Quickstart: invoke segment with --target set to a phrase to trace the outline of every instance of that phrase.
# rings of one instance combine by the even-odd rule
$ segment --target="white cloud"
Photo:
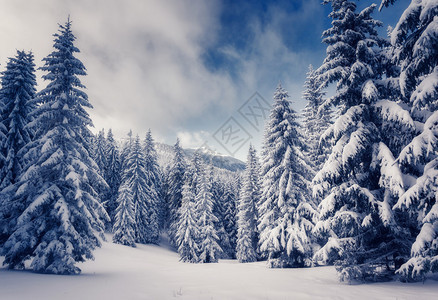
[[[7,57],[15,55],[15,49],[34,50],[37,66],[42,66],[41,59],[52,51],[53,39],[52,34],[58,30],[57,23],[64,23],[70,13],[77,41],[76,45],[81,51],[79,57],[87,67],[88,75],[82,79],[94,109],[89,112],[97,129],[112,128],[117,137],[122,137],[131,129],[141,135],[150,127],[156,140],[165,140],[172,144],[177,134],[185,147],[197,147],[208,136],[207,131],[213,132],[240,107],[249,96],[258,90],[269,102],[277,83],[280,79],[292,95],[300,95],[304,77],[310,57],[305,57],[300,50],[287,48],[279,33],[280,21],[286,18],[310,18],[309,11],[317,5],[304,0],[302,10],[291,16],[275,8],[271,12],[270,23],[262,25],[254,19],[252,25],[255,38],[248,52],[242,53],[232,48],[220,49],[239,63],[237,77],[232,78],[228,71],[213,72],[206,68],[201,57],[207,46],[215,41],[222,7],[220,1],[190,0],[186,1],[88,0],[41,0],[35,1],[15,0],[3,3],[0,12],[0,34],[2,38],[0,49],[0,61],[4,67]],[[295,33],[300,28],[291,28],[291,35]],[[40,86],[45,84],[39,79]]]
[[[204,145],[204,143],[208,142],[209,138],[209,133],[205,131],[197,131],[193,132],[185,131],[181,131],[177,133],[177,137],[179,138],[181,145],[184,148],[190,148],[195,149]]]
[[[202,51],[213,35],[218,13],[214,2],[194,1],[113,1],[59,1],[55,0],[35,1],[9,1],[0,12],[2,43],[0,59],[4,60],[15,53],[15,48],[32,49],[36,56],[36,64],[41,67],[41,58],[52,51],[52,34],[56,32],[58,23],[64,23],[69,13],[73,21],[73,30],[77,38],[77,45],[82,53],[78,55],[88,69],[88,76],[83,79],[91,102],[95,109],[90,112],[97,128],[112,127],[117,135],[125,134],[131,127],[134,131],[140,132],[150,128],[158,134],[166,135],[188,119],[210,114],[211,107],[220,98],[225,103],[234,99],[235,88],[227,74],[213,74],[206,69],[200,59]]]

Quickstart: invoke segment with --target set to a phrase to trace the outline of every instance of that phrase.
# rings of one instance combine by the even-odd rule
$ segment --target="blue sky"
[[[37,66],[41,66],[41,59],[52,51],[52,34],[56,32],[58,23],[65,22],[69,13],[73,22],[73,30],[77,37],[77,45],[81,52],[78,57],[83,61],[89,73],[83,80],[94,109],[90,112],[97,130],[103,128],[112,128],[117,137],[122,137],[131,129],[142,136],[150,127],[156,140],[173,144],[178,136],[185,147],[199,147],[205,142],[217,151],[244,159],[250,141],[259,147],[262,133],[261,127],[253,126],[239,112],[239,108],[256,92],[268,102],[272,101],[272,94],[279,81],[289,91],[295,109],[300,110],[304,105],[300,95],[309,63],[317,68],[325,56],[325,45],[321,43],[321,32],[330,27],[330,5],[322,6],[319,0],[292,0],[251,1],[213,0],[209,1],[193,0],[144,1],[136,0],[40,0],[34,1],[17,0],[4,2],[0,11],[0,33],[2,37],[0,48],[0,70],[4,68],[7,58],[14,55],[16,49],[33,50]],[[250,137],[239,151],[230,150],[211,136],[228,123],[231,117],[231,122],[237,122]],[[376,10],[374,17],[383,21],[382,35],[386,33],[386,25],[394,25],[404,9],[408,6],[410,0],[398,0],[394,6],[380,12]],[[361,0],[357,5],[360,9],[373,2]],[[47,84],[39,79],[40,88]]]

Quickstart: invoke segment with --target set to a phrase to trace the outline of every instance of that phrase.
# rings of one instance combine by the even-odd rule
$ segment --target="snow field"
[[[423,283],[406,284],[398,282],[352,285],[338,283],[335,267],[324,267],[300,269],[268,269],[265,262],[241,264],[234,260],[221,260],[216,264],[193,264],[179,262],[178,254],[170,250],[166,246],[144,245],[137,244],[137,249],[108,242],[103,242],[103,246],[95,251],[95,261],[88,261],[78,266],[82,269],[82,274],[77,276],[45,275],[24,271],[10,271],[0,268],[0,300],[41,299],[47,300],[54,299],[176,299],[379,299],[417,299],[437,299],[438,291],[438,282],[430,279]],[[111,241],[111,236],[107,236],[107,240]]]

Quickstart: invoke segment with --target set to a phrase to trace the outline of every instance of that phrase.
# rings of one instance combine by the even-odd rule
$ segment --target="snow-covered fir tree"
[[[303,120],[303,131],[306,138],[306,146],[309,158],[313,166],[315,171],[319,171],[323,165],[327,157],[328,157],[329,145],[320,145],[319,143],[321,135],[329,126],[332,123],[331,118],[331,108],[326,106],[321,106],[325,94],[321,89],[321,85],[318,79],[318,75],[310,64],[306,80],[304,86],[303,98],[306,102],[306,105],[302,112]]]
[[[219,243],[223,251],[223,258],[232,258],[232,253],[230,253],[232,248],[230,241],[230,237],[225,229],[226,220],[225,219],[225,212],[226,208],[224,199],[225,191],[225,184],[224,180],[219,179],[215,174],[210,175],[212,191],[213,202],[214,200],[213,213],[217,219],[215,226],[216,231],[219,238]]]
[[[201,172],[198,178],[198,190],[195,197],[196,207],[196,213],[198,220],[198,224],[200,232],[200,239],[199,260],[203,263],[213,263],[217,262],[223,251],[219,244],[219,238],[216,231],[215,224],[218,220],[216,216],[214,215],[213,210],[214,203],[213,202],[211,187],[211,182],[210,178],[211,174],[206,168],[207,167],[201,165]]]
[[[7,129],[6,128],[3,123],[3,122],[0,121],[0,144],[4,144],[6,140]],[[0,176],[4,177],[4,173],[6,169],[5,166],[5,156],[3,152],[4,151],[0,151]],[[3,109],[3,103],[0,102],[0,111],[4,110]],[[0,208],[1,206],[1,200],[0,202]]]
[[[258,240],[257,219],[258,219],[257,204],[260,200],[260,181],[259,177],[260,169],[259,162],[257,156],[256,151],[252,145],[250,145],[243,179],[243,183],[238,203],[237,218],[238,231],[237,235],[236,258],[241,262],[253,262],[257,260],[257,250]]]
[[[138,243],[158,243],[158,219],[155,199],[155,191],[152,191],[148,182],[148,174],[146,170],[146,162],[144,153],[138,135],[137,136],[132,143],[130,150],[125,160],[125,167],[122,181],[122,185],[126,185],[130,190],[133,198],[135,227],[135,241]]]
[[[438,206],[437,202],[438,190],[438,98],[438,28],[438,2],[430,0],[417,0],[411,2],[402,15],[391,34],[391,43],[394,48],[394,61],[400,68],[399,84],[402,97],[400,106],[406,110],[399,110],[412,118],[404,117],[413,124],[414,134],[407,142],[401,150],[397,159],[402,169],[406,191],[398,200],[394,208],[398,211],[406,212],[414,222],[415,228],[410,227],[411,223],[406,224],[414,235],[415,240],[411,248],[411,257],[398,271],[404,280],[421,280],[430,272],[438,272]],[[387,6],[395,1],[383,1],[381,6]]]
[[[182,261],[187,262],[196,263],[200,261],[199,255],[201,248],[201,242],[200,238],[201,232],[199,226],[197,204],[195,199],[199,189],[199,185],[202,169],[202,159],[199,152],[195,152],[191,162],[187,168],[182,193],[182,204],[178,211],[179,220],[178,218],[176,237],[178,252]]]
[[[101,177],[105,179],[105,176],[107,164],[107,159],[106,150],[107,146],[104,129],[101,129],[98,134],[94,136],[89,138],[85,138],[86,141],[91,138],[91,145],[88,147],[91,147],[91,156],[97,165],[97,170]],[[109,187],[107,186],[103,187],[95,189],[106,208],[106,201],[107,203],[106,197],[109,191]],[[108,224],[105,225],[108,226]]]
[[[15,192],[10,204],[17,220],[1,252],[5,257],[4,263],[10,268],[23,268],[25,260],[32,259],[30,268],[37,272],[61,274],[78,274],[80,270],[75,263],[93,258],[92,250],[101,245],[99,235],[103,234],[103,223],[99,217],[107,215],[95,192],[96,186],[91,186],[91,182],[105,186],[105,182],[96,171],[95,164],[84,147],[83,133],[89,131],[86,126],[91,126],[92,122],[84,108],[92,108],[78,76],[86,75],[85,68],[81,61],[74,55],[80,51],[74,46],[75,37],[71,29],[71,21],[67,21],[54,36],[54,51],[44,59],[45,64],[41,69],[48,73],[42,77],[50,83],[41,91],[35,101],[39,105],[31,115],[35,119],[29,124],[35,131],[35,140],[25,146],[24,160],[29,161],[15,185],[9,187]]]
[[[229,248],[223,249],[226,253],[228,258],[234,259],[236,256],[237,232],[237,207],[238,193],[237,182],[225,182],[224,185],[224,191],[222,196],[223,210],[224,208],[223,217],[223,224],[226,235],[229,242]],[[238,175],[236,179],[239,179]]]
[[[182,205],[184,178],[186,170],[186,165],[182,148],[181,149],[179,138],[173,147],[174,155],[171,167],[169,173],[167,177],[168,187],[167,197],[168,215],[168,220],[169,236],[171,244],[175,246],[177,244],[176,240],[176,236],[178,216],[178,211]]]
[[[121,150],[120,153],[120,162],[121,168],[122,170],[126,169],[126,160],[131,150],[132,145],[134,140],[132,130],[131,130],[127,133],[127,137],[126,139],[122,144]]]
[[[113,230],[114,233],[113,238],[113,242],[119,244],[136,247],[135,242],[135,230],[136,226],[134,216],[134,211],[133,196],[130,187],[125,184],[120,187],[117,200],[118,205],[116,209]]]
[[[2,189],[16,182],[17,178],[20,176],[25,165],[23,147],[30,142],[33,136],[32,130],[26,126],[32,121],[30,114],[36,106],[30,102],[35,96],[35,88],[36,84],[33,58],[33,54],[22,51],[17,51],[17,55],[13,58],[10,58],[6,66],[6,70],[2,74],[1,80],[2,86],[0,93],[1,118],[0,123],[0,188]],[[1,199],[10,197],[10,195],[4,195],[0,200],[0,246],[4,243],[9,231],[16,221],[16,215],[12,215],[8,213],[7,202],[3,202]]]
[[[107,147],[107,141],[106,143],[105,132],[104,129],[100,130],[97,136],[94,140],[94,147],[93,145],[94,156],[93,158],[98,166],[100,173],[102,177],[106,173],[107,159],[107,155],[106,151]]]
[[[200,248],[199,243],[200,231],[198,226],[195,205],[194,196],[190,186],[186,183],[183,187],[183,193],[182,204],[179,210],[179,218],[177,226],[178,232],[177,230],[176,236],[178,248],[178,252],[182,261],[187,262],[195,263],[199,262],[199,254]]]
[[[121,166],[120,155],[119,151],[118,146],[115,140],[111,129],[109,129],[107,134],[105,154],[106,156],[106,165],[105,169],[104,178],[107,183],[109,188],[105,197],[104,198],[104,203],[111,220],[111,224],[110,225],[114,224],[116,207],[118,206],[117,201],[118,192],[121,182],[121,173],[122,171]]]
[[[299,127],[295,111],[291,108],[288,94],[279,84],[274,94],[274,102],[266,128],[263,147],[261,173],[263,184],[259,213],[259,222],[258,227],[260,234],[259,248],[263,256],[268,258],[271,267],[297,267],[309,265],[311,256],[311,242],[310,233],[313,228],[313,218],[315,211],[310,200],[309,185],[313,173],[312,169],[308,164],[302,150],[302,142],[298,131]]]
[[[0,186],[2,188],[15,183],[23,168],[24,163],[23,158],[24,153],[20,151],[25,145],[31,141],[33,135],[31,131],[27,126],[31,120],[30,114],[36,106],[30,102],[35,97],[36,89],[35,90],[36,82],[33,55],[31,52],[17,51],[17,55],[9,60],[6,66],[6,70],[2,73],[0,95],[0,101],[3,105],[2,114],[2,123],[5,127],[7,132],[7,137],[1,147],[5,158],[6,164],[2,171]]]
[[[391,208],[395,201],[403,192],[403,184],[400,171],[395,162],[392,151],[385,142],[384,135],[391,135],[391,132],[383,132],[381,125],[386,121],[394,121],[396,108],[396,104],[386,100],[380,100],[380,91],[384,88],[381,47],[386,45],[386,41],[378,37],[376,29],[382,23],[370,17],[375,8],[374,4],[357,13],[355,2],[340,0],[331,0],[324,3],[331,3],[333,10],[330,15],[333,27],[323,33],[325,43],[329,45],[327,49],[327,56],[318,71],[321,80],[326,84],[337,83],[336,95],[326,100],[325,105],[338,105],[341,114],[334,123],[322,136],[322,140],[333,139],[334,143],[332,152],[323,167],[314,178],[314,194],[324,198],[319,207],[319,221],[316,225],[314,232],[323,246],[315,255],[315,261],[331,261],[338,259],[337,268],[341,280],[383,280],[393,275],[399,261],[406,253],[406,244],[400,237],[405,234]]]
[[[162,192],[162,174],[157,161],[157,153],[155,149],[155,144],[150,130],[148,130],[146,137],[144,141],[143,146],[145,158],[145,169],[147,177],[147,185],[150,191],[149,198],[149,210],[150,218],[149,222],[151,228],[154,228],[155,242],[153,243],[158,243],[159,234],[159,230],[163,227],[164,221],[165,209]]]

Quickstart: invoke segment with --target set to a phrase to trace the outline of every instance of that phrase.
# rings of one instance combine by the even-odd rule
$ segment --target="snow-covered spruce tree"
[[[106,172],[107,160],[106,152],[107,146],[104,129],[103,129],[101,130],[100,130],[97,136],[94,140],[94,145],[93,149],[94,151],[94,157],[93,157],[95,161],[98,166],[101,176],[104,176],[105,172]]]
[[[7,238],[8,234],[8,227],[12,226],[12,223],[8,220],[10,220],[10,212],[7,212],[6,207],[7,209],[7,200],[10,196],[0,192],[0,249]],[[1,121],[0,124],[0,143],[3,143],[6,139],[6,128]],[[0,152],[0,175],[2,176],[4,168],[5,158],[1,150]],[[0,110],[2,104],[0,101]]]
[[[85,141],[89,140],[88,145],[90,142],[93,143],[88,146],[92,149],[91,153],[90,153],[97,166],[97,171],[101,176],[101,177],[105,179],[105,174],[107,165],[107,161],[106,152],[107,145],[105,137],[104,129],[98,131],[100,132],[92,138],[85,138],[84,137]],[[106,197],[109,190],[108,186],[101,187],[96,189],[97,194],[98,193],[99,197],[104,205],[105,208],[106,204]],[[109,225],[105,223],[106,227]]]
[[[35,87],[36,83],[33,59],[33,54],[22,51],[17,51],[17,55],[13,58],[10,58],[6,66],[6,70],[2,74],[1,80],[2,86],[0,90],[1,117],[0,124],[0,190],[14,183],[22,172],[25,162],[23,158],[25,153],[20,150],[31,141],[33,134],[30,129],[25,126],[30,123],[31,119],[30,114],[35,107],[31,102],[35,95]],[[4,243],[10,230],[16,223],[17,216],[9,206],[14,206],[18,203],[12,204],[1,200],[3,198],[7,199],[11,195],[4,195],[0,199],[0,246]]]
[[[113,229],[114,234],[113,237],[113,242],[119,244],[136,247],[135,242],[135,227],[133,196],[131,192],[130,187],[125,184],[120,186],[119,192],[117,200],[118,205],[115,214],[115,219]]]
[[[397,222],[397,217],[391,209],[395,199],[403,193],[403,183],[401,173],[395,162],[392,151],[384,142],[384,136],[392,132],[382,132],[381,123],[398,121],[398,104],[385,100],[380,100],[379,89],[383,88],[381,57],[380,48],[385,45],[385,41],[378,37],[375,27],[382,24],[370,17],[376,5],[372,5],[357,13],[355,2],[340,0],[331,0],[324,3],[332,3],[333,11],[330,15],[333,27],[323,33],[325,43],[329,44],[324,64],[317,70],[324,84],[337,83],[336,94],[322,105],[337,105],[340,109],[340,116],[324,134],[322,140],[333,139],[334,143],[332,152],[323,167],[314,178],[314,194],[325,199],[319,204],[319,220],[315,227],[314,232],[323,246],[314,256],[315,260],[328,262],[338,259],[337,263],[340,279],[344,281],[359,280],[383,280],[392,276],[400,258],[406,254],[406,244],[400,237],[405,234]]]
[[[219,238],[216,231],[215,224],[218,220],[213,212],[213,206],[214,206],[211,189],[211,179],[210,181],[211,172],[208,172],[205,166],[201,165],[201,172],[198,178],[198,190],[195,197],[196,207],[196,213],[198,220],[198,224],[200,232],[200,239],[199,260],[203,263],[213,263],[217,262],[223,251],[219,244]]]
[[[406,191],[400,198],[395,206],[395,210],[407,212],[412,220],[416,220],[415,229],[410,228],[416,238],[411,249],[411,257],[398,271],[403,280],[421,280],[428,272],[438,272],[438,207],[437,203],[438,191],[438,108],[438,2],[429,0],[417,0],[412,2],[404,12],[391,34],[391,43],[394,48],[394,60],[400,67],[400,75],[399,80],[402,97],[401,101],[409,112],[415,129],[415,134],[400,152],[398,161],[404,174]],[[395,1],[383,1],[381,6],[387,6]]]
[[[123,142],[122,147],[120,153],[120,166],[121,164],[122,173],[125,168],[126,160],[131,150],[131,149],[133,142],[133,134],[131,129],[127,134],[127,137],[125,142]]]
[[[4,144],[6,140],[7,129],[6,128],[1,120],[0,121],[0,144]],[[5,164],[5,156],[3,152],[4,151],[0,151],[0,176],[4,177],[4,172],[6,171]],[[0,102],[0,112],[2,112],[4,106],[2,102]],[[0,202],[0,208],[1,206],[1,200]],[[1,210],[0,212],[1,214]]]
[[[223,221],[224,229],[228,239],[229,243],[229,248],[223,249],[227,256],[232,259],[236,258],[237,231],[237,208],[238,190],[235,185],[238,185],[234,182],[226,182],[224,185],[224,192],[222,197],[224,212],[223,217]]]
[[[186,170],[185,178],[182,193],[182,202],[181,206],[178,210],[178,219],[176,237],[178,252],[182,261],[187,262],[196,263],[200,261],[199,255],[201,248],[201,243],[200,236],[201,234],[198,222],[197,205],[195,201],[195,198],[199,188],[198,184],[200,179],[202,168],[202,160],[199,152],[195,152],[192,160]]]
[[[183,193],[182,204],[178,211],[180,216],[178,220],[177,227],[176,237],[178,248],[178,252],[182,261],[187,262],[195,263],[199,262],[199,255],[200,247],[199,243],[200,233],[199,227],[197,221],[195,204],[193,192],[187,181],[183,188]]]
[[[5,166],[3,170],[2,179],[0,185],[0,189],[15,183],[23,168],[24,163],[23,158],[24,153],[20,151],[24,146],[31,141],[33,135],[30,129],[26,127],[31,121],[30,114],[36,106],[30,102],[35,97],[36,89],[35,66],[33,60],[33,54],[22,51],[17,51],[17,55],[9,60],[6,66],[6,70],[2,73],[0,95],[0,100],[3,104],[2,119],[2,124],[6,127],[7,137],[1,146],[6,160]]]
[[[137,136],[132,143],[132,144],[125,160],[125,168],[122,181],[122,185],[126,185],[130,190],[133,198],[135,221],[135,242],[140,243],[158,243],[158,227],[157,225],[158,219],[155,206],[155,191],[151,191],[148,181],[148,174],[146,170],[146,162],[143,150],[138,135]]]
[[[158,161],[157,153],[155,149],[154,141],[150,130],[148,130],[143,146],[145,158],[145,169],[147,176],[147,181],[146,182],[150,191],[149,198],[149,211],[150,219],[148,220],[151,229],[154,228],[154,236],[153,240],[156,240],[152,243],[158,243],[159,236],[159,232],[160,228],[163,228],[164,221],[165,209],[162,192],[162,173],[158,165],[157,159]]]
[[[320,145],[319,142],[321,136],[330,125],[332,122],[332,115],[331,108],[326,106],[321,106],[325,94],[321,89],[321,85],[318,79],[318,75],[310,64],[306,80],[304,86],[303,98],[306,102],[306,105],[302,112],[303,120],[303,132],[306,137],[306,141],[308,156],[314,168],[315,172],[320,170],[328,156],[329,152],[329,145]]]
[[[211,174],[210,178],[211,178],[212,193],[213,201],[214,201],[213,212],[217,219],[215,226],[216,231],[219,238],[219,244],[224,251],[222,258],[227,259],[232,257],[229,255],[230,249],[232,249],[229,236],[225,229],[225,209],[226,209],[224,201],[225,189],[225,182],[221,179],[215,174]]]
[[[186,165],[182,148],[181,149],[179,138],[173,148],[174,152],[174,156],[172,164],[167,178],[168,186],[167,200],[168,200],[167,207],[168,205],[168,220],[169,236],[171,244],[175,246],[177,245],[176,238],[177,225],[178,217],[178,211],[182,204],[184,179],[185,174],[186,170]]]
[[[110,217],[111,221],[110,225],[114,224],[116,207],[118,206],[117,201],[118,192],[121,182],[121,171],[122,173],[120,158],[119,150],[111,129],[110,128],[107,134],[105,154],[106,156],[106,165],[105,169],[104,178],[107,183],[109,188],[105,197],[104,198],[104,203],[107,211]]]
[[[259,176],[260,168],[257,156],[256,151],[252,145],[250,144],[243,181],[243,183],[238,202],[237,223],[238,226],[236,253],[236,257],[241,263],[249,262],[253,262],[257,260],[257,251],[258,238],[257,221],[258,217],[257,208],[257,204],[260,200],[260,181]]]
[[[103,224],[99,217],[107,215],[98,199],[95,190],[96,186],[91,186],[90,182],[107,185],[96,171],[95,164],[84,147],[85,142],[82,135],[92,123],[85,108],[92,108],[78,76],[86,75],[84,65],[73,55],[79,51],[73,44],[75,38],[71,30],[71,22],[67,21],[66,25],[60,25],[59,33],[55,34],[54,51],[44,59],[45,65],[41,69],[48,72],[43,78],[50,81],[46,88],[41,91],[35,101],[40,104],[31,116],[35,119],[29,125],[35,130],[35,140],[24,147],[26,154],[23,159],[29,162],[17,182],[10,189],[14,191],[13,203],[19,203],[19,215],[17,222],[3,248],[1,255],[5,256],[4,264],[11,268],[23,268],[25,260],[32,259],[30,266],[36,272],[63,274],[77,274],[81,271],[74,263],[93,258],[92,250],[100,246],[99,235],[103,233]]]
[[[288,93],[279,84],[274,95],[274,103],[270,115],[269,121],[266,126],[262,156],[261,176],[263,183],[263,188],[259,210],[259,222],[258,227],[260,234],[259,246],[262,256],[268,257],[270,267],[298,267],[310,265],[311,245],[310,233],[313,228],[313,218],[315,211],[310,197],[309,184],[313,173],[312,169],[308,164],[302,150],[302,142],[298,131],[299,125],[296,120],[296,113],[290,106]]]
[[[398,211],[407,212],[410,217],[409,220],[416,221],[415,228],[409,227],[414,234],[415,241],[412,245],[411,250],[411,258],[399,268],[398,273],[402,276],[402,280],[423,280],[429,272],[438,273],[438,205],[437,201],[438,197],[438,111],[435,111],[425,122],[421,131],[402,151],[398,159],[404,174],[407,190],[399,199],[394,208]]]

